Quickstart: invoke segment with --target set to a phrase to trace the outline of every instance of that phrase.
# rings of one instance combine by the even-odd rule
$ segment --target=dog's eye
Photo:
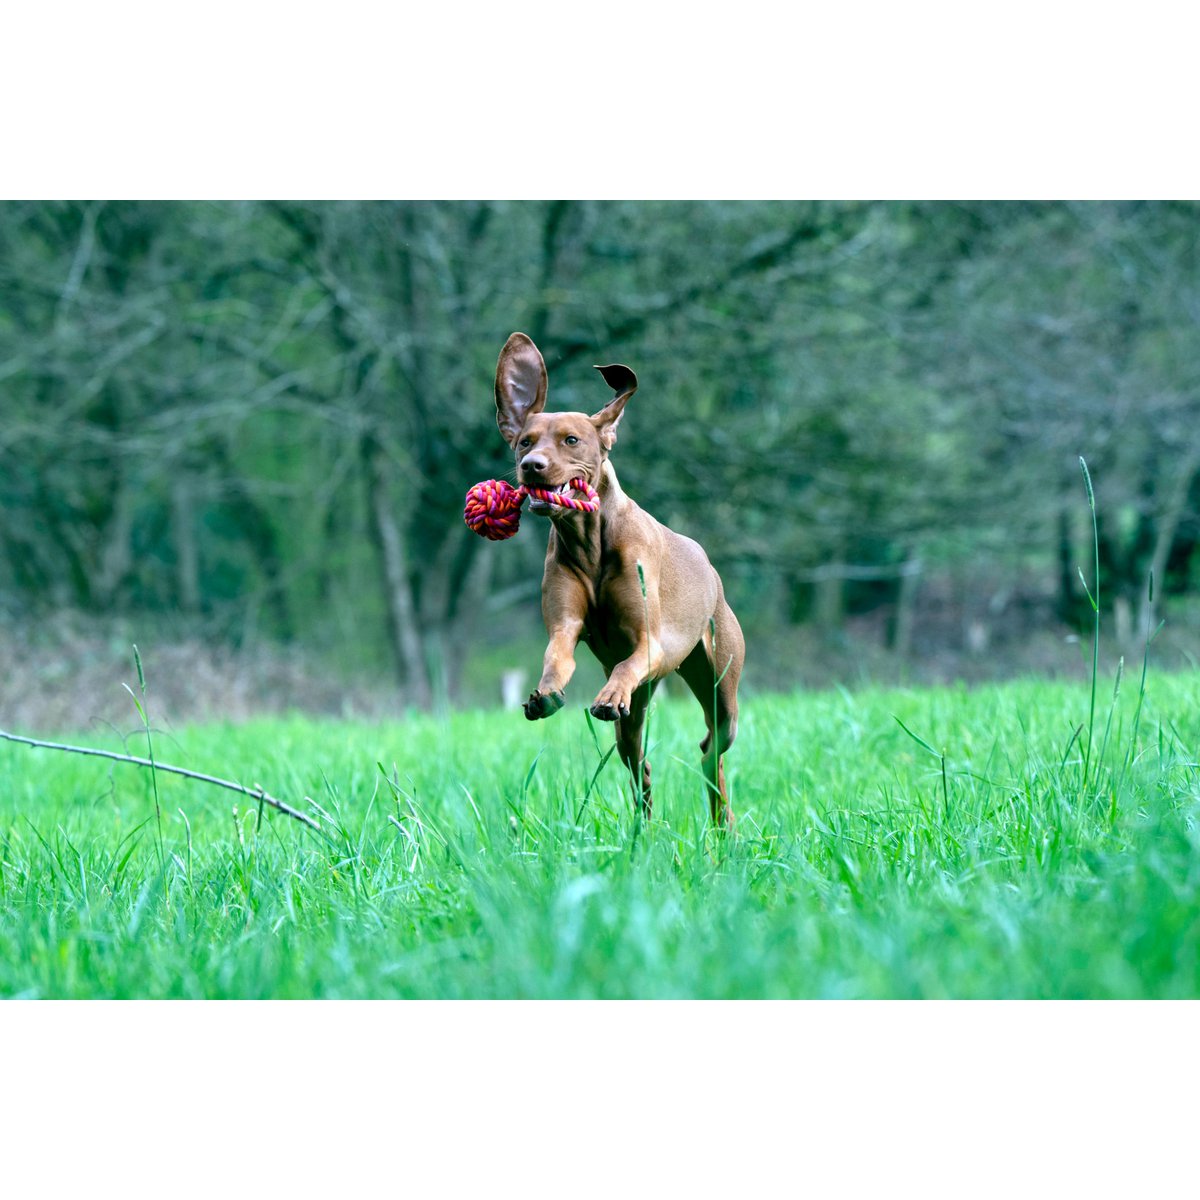
[[[577,445],[580,439],[574,435],[569,435],[565,437],[564,441],[566,445]]]
[[[520,440],[518,444],[522,449],[531,445],[531,440],[528,436]]]

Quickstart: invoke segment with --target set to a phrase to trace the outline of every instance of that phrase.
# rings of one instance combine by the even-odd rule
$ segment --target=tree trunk
[[[201,602],[199,556],[196,535],[195,497],[191,477],[183,464],[177,464],[171,485],[171,510],[172,532],[176,555],[176,594],[179,608],[185,613],[195,613],[200,610]]]
[[[117,601],[122,586],[130,575],[132,563],[133,496],[122,465],[117,469],[111,515],[101,534],[103,540],[99,550],[93,595],[97,604],[104,609],[111,609]]]
[[[921,567],[921,560],[910,555],[905,562],[901,564],[894,618],[891,629],[891,650],[900,657],[906,658],[910,655]]]
[[[1057,520],[1056,557],[1058,582],[1057,595],[1057,612],[1060,620],[1072,626],[1077,624],[1079,616],[1079,594],[1075,569],[1075,555],[1071,524],[1071,512],[1065,499],[1059,508]]]
[[[1153,550],[1151,554],[1148,573],[1154,580],[1153,596],[1148,586],[1142,591],[1139,618],[1140,631],[1152,630],[1157,620],[1159,598],[1165,591],[1165,580],[1167,564],[1181,524],[1188,508],[1188,500],[1200,468],[1200,446],[1189,452],[1180,470],[1166,501],[1157,515]]]
[[[370,535],[378,555],[392,647],[397,676],[411,703],[422,709],[430,708],[431,693],[410,581],[403,533],[395,518],[388,485],[389,474],[387,458],[382,447],[373,434],[366,434],[363,439],[361,448],[367,491],[367,503]]]
[[[814,598],[813,617],[815,625],[826,637],[838,633],[843,625],[845,583],[841,563],[831,563],[817,570],[814,585]]]

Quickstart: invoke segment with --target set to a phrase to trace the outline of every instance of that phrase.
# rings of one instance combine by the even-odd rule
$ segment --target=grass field
[[[257,785],[307,811],[306,795],[322,808],[323,837],[282,816],[228,792],[118,764],[0,743],[0,994],[33,997],[837,997],[1195,997],[1200,991],[1199,676],[1150,674],[1143,706],[1134,676],[1111,707],[1112,681],[1102,684],[1088,753],[1089,687],[1028,681],[996,687],[752,697],[728,769],[739,834],[725,841],[705,826],[696,744],[703,727],[694,702],[661,701],[651,715],[656,820],[639,823],[605,726],[590,729],[580,706],[533,725],[516,714],[480,713],[375,725],[294,719],[187,728],[153,739],[158,759]],[[144,755],[145,736],[77,739]]]

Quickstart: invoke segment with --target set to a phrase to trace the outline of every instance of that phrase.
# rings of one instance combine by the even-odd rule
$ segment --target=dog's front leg
[[[600,691],[590,709],[593,716],[601,720],[616,721],[630,715],[634,694],[640,686],[663,675],[665,654],[659,638],[661,615],[659,595],[659,573],[653,555],[634,544],[627,552],[627,558],[638,564],[640,571],[629,570],[613,583],[606,597],[613,612],[620,615],[622,639],[633,648],[626,658],[616,663],[609,672],[606,684]]]
[[[630,715],[634,693],[638,688],[661,675],[665,655],[657,639],[643,633],[639,637],[632,655],[614,666],[590,710],[593,716],[601,720],[616,721]]]
[[[582,585],[566,572],[548,569],[543,584],[543,613],[549,639],[544,658],[542,676],[536,688],[524,705],[526,718],[534,720],[552,715],[563,706],[565,688],[575,670],[575,649],[583,631],[587,597]]]

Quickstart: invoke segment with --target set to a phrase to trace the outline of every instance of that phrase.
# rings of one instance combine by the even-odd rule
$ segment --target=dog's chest
[[[600,537],[587,542],[556,538],[551,540],[546,586],[555,587],[559,577],[571,576],[572,586],[581,587],[586,597],[581,638],[604,667],[609,668],[628,657],[637,643],[640,631],[646,627],[646,599],[642,592],[636,567],[609,536],[610,530],[604,529]]]
[[[623,586],[615,579],[602,579],[589,596],[589,602],[584,618],[583,640],[606,669],[629,656],[637,642],[639,632],[645,625],[645,603],[639,590]]]

